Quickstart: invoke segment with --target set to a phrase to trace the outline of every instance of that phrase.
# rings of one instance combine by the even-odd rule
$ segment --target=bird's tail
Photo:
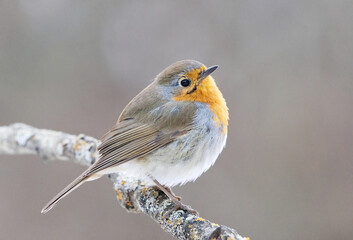
[[[70,193],[81,185],[91,177],[89,176],[87,176],[84,171],[84,173],[82,174],[72,182],[54,197],[42,210],[41,213],[45,214],[46,213],[52,209],[58,202]]]

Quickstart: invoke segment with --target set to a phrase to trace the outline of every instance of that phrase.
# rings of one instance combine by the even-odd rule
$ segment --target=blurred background
[[[227,146],[214,166],[195,182],[173,189],[188,204],[199,210],[201,216],[215,222],[235,228],[241,235],[256,239],[353,239],[353,30],[353,2],[348,0],[256,1],[124,1],[16,0],[0,2],[0,125],[23,122],[37,127],[63,131],[74,134],[84,133],[99,138],[113,125],[125,105],[164,68],[177,60],[196,59],[209,66],[217,64],[221,67],[213,74],[228,103],[230,111],[230,124]],[[174,239],[145,215],[128,213],[118,205],[110,180],[104,179],[83,185],[47,215],[41,215],[40,210],[53,196],[84,170],[84,166],[58,161],[46,165],[36,156],[0,156],[0,239],[13,239]]]

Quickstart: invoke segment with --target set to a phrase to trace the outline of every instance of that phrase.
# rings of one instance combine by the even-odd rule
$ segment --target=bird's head
[[[226,127],[228,123],[228,109],[225,101],[213,78],[210,74],[214,72],[219,66],[213,66],[208,68],[203,64],[194,60],[182,60],[171,65],[158,74],[155,80],[158,87],[158,92],[166,99],[174,101],[186,101],[197,102],[207,104],[214,114],[214,119],[217,125],[221,124]]]

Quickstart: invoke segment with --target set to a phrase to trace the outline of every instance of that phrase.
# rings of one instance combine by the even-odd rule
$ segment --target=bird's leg
[[[182,199],[180,196],[176,196],[174,192],[173,192],[171,188],[167,187],[165,187],[166,192],[167,191],[172,195],[179,201],[183,200]]]
[[[159,183],[157,180],[150,176],[150,177],[156,185],[158,189],[159,189],[165,193],[170,199],[174,204],[174,207],[170,210],[168,211],[164,217],[169,217],[172,212],[180,209],[185,210],[192,214],[198,215],[198,212],[190,207],[190,206],[185,205],[180,201],[181,199],[181,197],[176,196],[169,187],[166,187]]]
[[[181,201],[182,198],[180,196],[176,196],[174,192],[173,192],[171,188],[167,187],[162,185],[156,180],[152,178],[153,180],[158,182],[159,186],[155,181],[156,185],[157,186],[153,186],[153,188],[157,190],[161,190],[168,195],[168,197],[172,199],[165,191],[166,191],[174,197],[179,201]],[[159,185],[161,185],[164,188],[163,190]]]

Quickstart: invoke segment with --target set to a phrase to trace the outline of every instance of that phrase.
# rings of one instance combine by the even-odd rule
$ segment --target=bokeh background
[[[241,235],[257,239],[353,239],[353,229],[353,2],[348,0],[324,1],[307,0],[295,1],[262,0],[247,1],[125,1],[16,0],[0,2],[0,125],[22,122],[41,128],[59,130],[74,134],[84,133],[98,138],[112,126],[125,105],[165,67],[180,59],[196,59],[208,65],[219,64],[220,68],[213,74],[228,103],[230,111],[230,125],[227,146],[214,166],[194,183],[173,189],[189,204],[198,210],[202,217],[237,229]],[[103,179],[83,185],[47,215],[41,215],[40,210],[49,199],[86,168],[71,163],[59,161],[45,164],[35,156],[0,156],[0,239],[86,239],[174,239],[145,215],[128,213],[118,205],[110,180]]]

